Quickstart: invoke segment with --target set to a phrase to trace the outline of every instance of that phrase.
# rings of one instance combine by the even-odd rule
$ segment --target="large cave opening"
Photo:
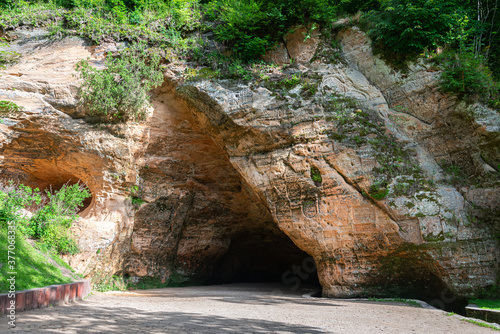
[[[277,229],[260,231],[250,230],[243,230],[232,236],[231,243],[228,250],[215,264],[211,275],[206,279],[205,284],[216,284],[262,282],[274,282],[284,284],[288,289],[293,290],[306,287],[321,289],[314,260],[310,255],[300,249],[282,232]]]
[[[242,173],[217,134],[206,128],[209,123],[194,116],[197,112],[175,96],[169,87],[163,87],[153,99],[154,112],[150,128],[149,144],[144,154],[148,159],[147,167],[140,170],[141,191],[147,202],[135,212],[131,251],[125,273],[132,277],[153,277],[172,285],[215,284],[258,282],[275,282],[284,284],[294,289],[310,284],[320,287],[313,259],[303,251],[281,230],[261,189],[253,184],[253,176]],[[247,131],[242,128],[238,136]],[[250,141],[244,145],[254,145]]]

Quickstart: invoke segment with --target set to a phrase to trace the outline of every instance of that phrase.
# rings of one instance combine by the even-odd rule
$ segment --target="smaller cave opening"
[[[86,183],[76,176],[55,166],[49,165],[45,165],[43,166],[32,166],[32,168],[23,168],[25,178],[19,178],[19,182],[34,189],[37,188],[41,191],[42,197],[42,202],[47,201],[46,192],[51,192],[53,193],[59,191],[64,185],[69,186],[76,184],[80,184],[86,188],[91,196],[83,201],[82,205],[77,212],[80,216],[84,213],[86,209],[90,207],[93,201],[93,195],[91,190]],[[28,208],[29,211],[35,211],[40,206],[34,205]]]
[[[434,261],[428,254],[417,249],[412,249],[411,253],[407,251],[393,254],[382,261],[379,269],[377,281],[381,289],[381,293],[374,293],[378,297],[414,299],[421,300],[435,307],[447,311],[465,315],[465,308],[468,303],[468,299],[458,295],[452,291],[439,275]]]
[[[90,196],[82,202],[82,206],[77,209],[77,214],[82,215],[85,210],[92,204],[92,200],[93,198],[92,193],[88,186],[82,181],[78,179],[74,178],[70,178],[65,181],[56,183],[52,183],[42,188],[40,186],[38,187],[43,193],[50,192],[54,193],[59,191],[64,186],[72,186],[76,184],[80,184],[89,191]]]
[[[279,283],[292,291],[304,288],[309,288],[321,292],[321,289],[314,260],[310,255],[299,249],[282,231],[270,233],[266,232],[244,231],[233,236],[228,251],[214,266],[211,276],[206,279],[204,283],[208,285],[236,283]]]

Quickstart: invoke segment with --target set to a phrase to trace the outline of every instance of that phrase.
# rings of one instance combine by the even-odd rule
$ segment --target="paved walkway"
[[[279,285],[234,284],[230,285],[161,289],[124,292],[97,293],[83,301],[74,304],[30,311],[18,314],[17,327],[9,330],[6,317],[0,319],[0,333],[141,333],[212,333],[216,334],[235,333],[299,333],[303,334],[324,333],[422,333],[426,334],[439,333],[469,334],[494,333],[494,330],[467,323],[454,316],[446,316],[445,312],[409,306],[403,303],[362,301],[350,301],[310,298],[301,298],[303,291],[294,293]]]

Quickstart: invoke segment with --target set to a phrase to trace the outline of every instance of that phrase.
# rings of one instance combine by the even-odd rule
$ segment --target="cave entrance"
[[[264,282],[274,282],[284,284],[286,288],[294,291],[303,288],[314,288],[321,291],[321,286],[319,282],[314,259],[305,252],[299,249],[281,230],[275,228],[271,230],[257,231],[242,231],[232,236],[229,250],[215,264],[211,277],[206,280],[205,284],[249,283]]]
[[[20,168],[23,172],[23,175],[18,175],[19,182],[32,188],[38,188],[44,195],[46,191],[56,192],[60,190],[65,185],[70,186],[79,183],[86,187],[92,195],[83,202],[83,206],[79,209],[78,214],[82,215],[87,208],[91,205],[93,198],[90,188],[81,180],[76,176],[57,167],[58,166],[43,164],[35,164],[28,167],[21,164]],[[32,208],[29,209],[37,210],[36,205]]]

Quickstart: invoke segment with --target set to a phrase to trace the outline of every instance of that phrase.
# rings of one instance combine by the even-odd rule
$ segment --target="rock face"
[[[71,265],[81,273],[97,275],[115,271],[123,265],[125,258],[120,255],[124,253],[123,244],[129,245],[134,219],[134,213],[130,200],[130,188],[135,184],[137,171],[136,155],[149,134],[145,125],[110,126],[89,124],[81,119],[70,117],[78,114],[75,96],[78,83],[75,77],[75,63],[90,56],[97,63],[102,56],[95,47],[88,46],[80,39],[69,38],[55,41],[45,37],[46,31],[41,30],[27,31],[16,31],[20,41],[13,46],[22,55],[21,62],[0,72],[0,99],[11,101],[24,108],[25,111],[1,115],[0,134],[0,154],[1,158],[0,175],[3,180],[13,180],[42,189],[57,189],[66,183],[83,182],[90,190],[93,199],[80,214],[82,218],[74,229],[79,237],[79,246],[84,251],[71,259]]]
[[[465,106],[437,91],[438,72],[421,61],[404,74],[391,70],[383,61],[372,54],[368,38],[354,27],[341,31],[338,36],[345,54],[336,64],[321,56],[334,54],[315,32],[304,42],[305,27],[286,39],[287,55],[300,62],[283,68],[284,75],[302,78],[294,87],[280,86],[279,78],[271,85],[220,80],[199,80],[188,84],[170,68],[164,86],[154,92],[152,115],[143,124],[103,125],[89,123],[77,106],[74,63],[89,56],[99,66],[105,50],[116,50],[115,44],[94,48],[75,38],[51,41],[46,38],[20,35],[24,42],[13,45],[22,55],[21,62],[0,72],[0,99],[14,101],[26,111],[2,116],[0,127],[0,176],[44,188],[82,180],[92,192],[92,199],[74,230],[83,253],[67,259],[80,272],[99,280],[114,274],[155,277],[173,283],[216,283],[243,280],[289,280],[289,268],[312,268],[307,276],[294,269],[298,280],[315,282],[313,258],[324,296],[345,297],[360,295],[401,295],[422,298],[435,298],[439,307],[494,283],[498,277],[500,197],[499,192],[500,138],[498,113],[482,106]],[[284,58],[282,46],[271,59]]]
[[[162,280],[182,281],[188,279],[195,282],[229,282],[243,276],[247,279],[280,279],[282,274],[293,261],[300,261],[308,255],[297,249],[284,233],[278,229],[268,208],[232,165],[226,152],[220,148],[212,137],[203,130],[184,101],[177,100],[170,88],[164,87],[156,92],[153,102],[154,112],[150,122],[150,135],[148,143],[144,150],[140,180],[141,197],[147,202],[136,211],[129,263],[126,272],[133,276],[159,276]]]

